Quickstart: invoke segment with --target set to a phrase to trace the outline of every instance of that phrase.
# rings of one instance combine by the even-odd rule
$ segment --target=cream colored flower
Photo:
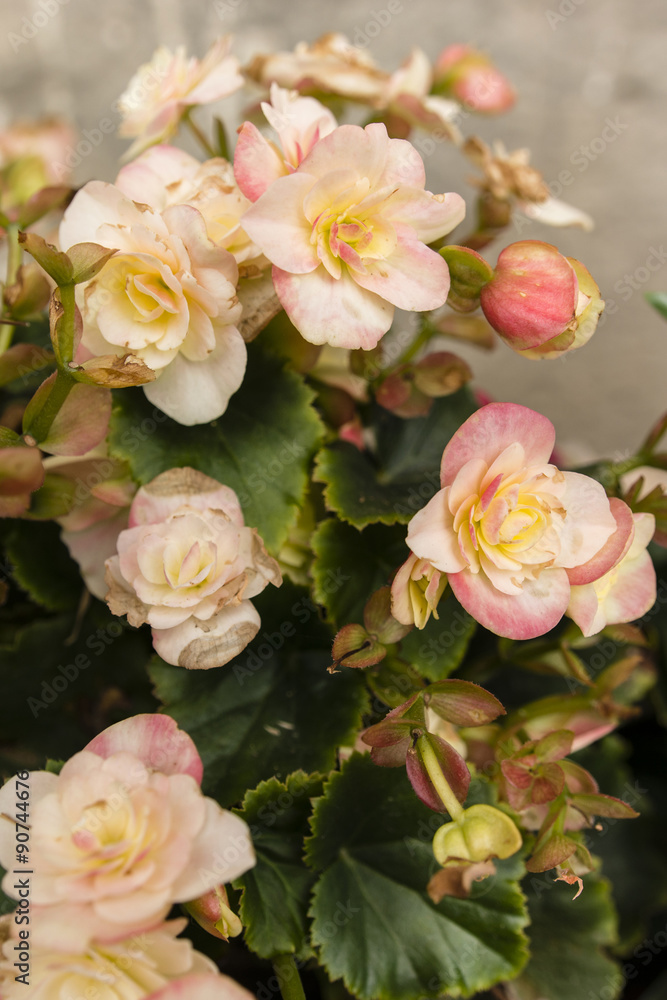
[[[13,964],[17,958],[15,937],[7,940],[3,947],[4,961],[0,961],[0,990],[2,997],[11,1000],[28,997],[32,1000],[126,1000],[142,1000],[180,977],[198,973],[213,977],[217,968],[206,956],[193,950],[190,940],[175,938],[187,923],[180,919],[164,924],[156,929],[137,934],[109,944],[92,944],[80,951],[43,948],[31,941],[29,956],[29,989],[14,977],[19,974]]]
[[[118,537],[118,555],[107,561],[108,603],[114,614],[126,615],[132,625],[151,624],[155,649],[168,663],[199,669],[223,665],[245,647],[258,632],[261,620],[250,600],[271,582],[278,586],[282,581],[278,564],[268,556],[256,531],[246,526],[235,492],[193,469],[171,469],[140,489],[131,505],[129,528]]]
[[[229,55],[231,36],[222,36],[216,41],[202,60],[187,58],[184,47],[180,47],[173,53],[164,47],[157,49],[150,62],[141,66],[118,101],[118,107],[123,119],[118,132],[122,137],[138,137],[128,152],[127,158],[135,156],[149,146],[165,140],[175,132],[184,113],[192,106],[211,103],[236,91],[244,82],[239,70],[238,59]]]
[[[116,180],[116,186],[134,201],[143,203],[160,212],[173,205],[184,204],[197,208],[204,219],[209,239],[232,254],[239,265],[243,265],[241,272],[268,266],[268,262],[246,234],[241,225],[241,218],[251,203],[240,190],[231,164],[222,158],[212,158],[203,163],[179,149],[164,144],[145,151],[139,158],[122,168]]]
[[[160,212],[127,197],[117,186],[93,181],[80,190],[65,213],[60,229],[60,245],[66,250],[76,243],[91,242],[118,250],[93,279],[77,288],[84,326],[81,345],[92,355],[133,353],[159,376],[143,388],[148,400],[179,422],[189,425],[212,421],[225,411],[230,397],[239,387],[245,374],[246,347],[236,325],[242,311],[236,295],[238,268],[233,256],[210,239],[202,213],[190,205],[173,205]]]

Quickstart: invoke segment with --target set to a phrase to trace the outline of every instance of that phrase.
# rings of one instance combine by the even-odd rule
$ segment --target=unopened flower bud
[[[433,851],[438,862],[443,866],[452,860],[478,862],[485,861],[493,857],[508,858],[521,847],[522,839],[517,827],[507,815],[495,807],[485,804],[476,804],[464,810],[463,815],[456,821],[448,823],[439,828],[433,840]]]
[[[435,87],[437,93],[455,98],[473,111],[492,114],[504,112],[513,106],[516,93],[506,78],[498,70],[486,54],[463,44],[456,44],[447,47],[439,56],[434,67]]]
[[[447,577],[433,567],[428,561],[411,554],[404,564],[400,567],[394,579],[391,590],[392,606],[392,614],[396,620],[406,625],[414,624],[418,629],[423,629],[432,613],[437,620],[437,606],[447,586]]]
[[[595,329],[604,305],[597,286],[587,269],[578,261],[564,256],[552,245],[538,241],[519,241],[506,248],[499,256],[493,279],[481,289],[480,300],[484,315],[505,342],[517,352],[531,359],[553,358],[566,351],[578,348],[589,340]]]
[[[238,916],[231,910],[226,890],[224,885],[219,885],[195,900],[183,905],[186,910],[205,931],[215,937],[226,940],[231,937],[236,937],[242,932],[243,926]]]

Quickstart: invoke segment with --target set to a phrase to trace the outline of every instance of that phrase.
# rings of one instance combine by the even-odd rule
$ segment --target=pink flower
[[[480,300],[485,317],[506,343],[523,356],[533,359],[548,359],[583,346],[593,334],[604,305],[592,276],[580,262],[562,255],[555,246],[539,241],[526,240],[511,244],[500,253],[492,280],[481,289]]]
[[[337,123],[333,114],[318,101],[310,97],[299,97],[298,92],[284,90],[274,83],[270,89],[271,103],[262,102],[261,107],[268,122],[278,135],[279,147],[265,138],[252,122],[245,122],[240,129],[234,159],[234,169],[239,186],[248,199],[254,202],[264,193],[273,181],[294,171],[311,150],[317,141],[335,130]]]
[[[212,103],[238,90],[244,83],[237,58],[229,55],[231,36],[222,36],[215,42],[201,61],[193,57],[187,59],[184,47],[179,47],[174,54],[163,46],[156,50],[150,62],[141,66],[118,101],[118,108],[123,118],[118,134],[127,137],[138,137],[126,155],[130,159],[149,146],[162,141],[174,134],[183,115],[193,106]]]
[[[213,158],[202,163],[182,150],[166,145],[158,145],[147,150],[135,160],[122,168],[115,183],[124,194],[136,202],[147,204],[158,212],[163,212],[172,205],[189,205],[197,209],[204,219],[209,240],[232,253],[238,265],[245,264],[245,268],[268,264],[242,228],[240,220],[251,203],[240,190],[236,182],[231,164],[222,158]]]
[[[230,882],[254,865],[255,859],[247,824],[200,792],[201,762],[191,739],[167,716],[143,714],[114,725],[64,764],[59,776],[45,771],[30,773],[30,844],[33,869],[31,902],[38,912],[40,940],[45,947],[82,951],[90,940],[117,941],[136,931],[153,928],[163,920],[174,903],[192,900],[221,882]],[[15,839],[16,782],[14,778],[0,790],[0,861],[6,869],[12,867]],[[5,892],[16,893],[13,876],[3,882]]]
[[[260,619],[250,599],[260,593],[270,581],[277,586],[282,582],[278,564],[268,556],[256,531],[244,525],[243,516],[235,492],[191,468],[168,470],[138,491],[130,509],[129,528],[118,536],[118,554],[107,561],[108,602],[113,614],[126,615],[131,625],[151,624],[155,650],[169,663],[199,670],[223,665],[244,649],[259,631]]]
[[[599,556],[606,556],[606,548],[589,564],[580,568],[571,577],[572,588],[567,613],[578,625],[585,636],[595,635],[608,624],[627,623],[639,618],[651,608],[656,600],[657,582],[652,560],[646,549],[655,531],[655,517],[649,513],[631,513],[625,504],[616,498],[609,502],[620,526],[607,544],[608,550],[613,548],[616,558],[611,568],[601,576],[597,575]]]
[[[425,245],[443,236],[462,220],[466,208],[459,194],[434,195],[424,190],[425,170],[418,152],[404,140],[390,139],[382,123],[362,127],[343,125],[317,143],[295,172],[276,180],[243,217],[244,228],[273,264],[275,290],[289,317],[306,340],[341,347],[371,349],[390,327],[395,307],[410,310],[431,310],[445,303],[449,287],[449,273],[443,258]]]
[[[560,471],[549,463],[555,440],[554,428],[546,418],[525,407],[508,403],[493,403],[479,409],[456,431],[442,455],[441,489],[409,523],[407,543],[413,553],[447,576],[454,595],[476,620],[496,634],[516,639],[529,639],[550,631],[564,615],[570,600],[570,578],[576,570],[597,556],[596,577],[602,576],[615,563],[618,553],[604,547],[617,530],[617,522],[602,485],[583,475]]]
[[[130,351],[158,374],[155,381],[143,386],[147,399],[180,423],[190,425],[214,420],[225,411],[230,397],[239,387],[245,372],[247,348],[236,326],[242,312],[236,294],[238,267],[232,255],[209,238],[204,217],[190,205],[173,205],[160,212],[131,200],[115,185],[93,181],[80,190],[65,213],[60,229],[60,244],[64,250],[79,242],[93,242],[118,251],[91,281],[77,287],[84,325],[82,346],[91,355],[125,354]]]

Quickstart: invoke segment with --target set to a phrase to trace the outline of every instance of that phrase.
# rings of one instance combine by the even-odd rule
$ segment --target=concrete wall
[[[517,108],[500,120],[475,121],[471,127],[487,139],[502,138],[510,148],[529,145],[547,180],[556,182],[565,170],[569,182],[562,197],[591,213],[598,223],[593,233],[551,230],[536,224],[511,233],[506,243],[519,238],[545,238],[586,263],[613,305],[588,347],[557,362],[528,362],[501,346],[489,357],[469,350],[479,384],[498,399],[510,399],[540,409],[555,422],[562,445],[584,457],[606,454],[619,458],[633,449],[650,425],[667,407],[667,326],[644,302],[643,291],[667,289],[667,254],[645,281],[648,269],[667,249],[665,178],[667,151],[664,112],[667,101],[667,4],[658,0],[402,0],[402,8],[371,42],[371,50],[385,68],[394,68],[415,43],[433,57],[447,44],[462,40],[487,50],[519,89]],[[287,47],[331,29],[359,38],[385,0],[209,0],[0,0],[0,122],[55,111],[72,117],[80,128],[92,129],[105,117],[117,117],[112,107],[137,65],[149,58],[157,44],[185,43],[192,54],[201,54],[218,33],[232,31],[237,37],[236,51],[243,59],[271,47]],[[471,191],[460,186],[468,170],[451,147],[442,147],[427,160],[430,189]],[[79,165],[77,181],[115,176],[117,158],[127,145],[111,135]],[[600,152],[599,138],[609,118],[617,124],[618,136]],[[23,44],[23,35],[32,33],[24,19],[42,26]],[[223,109],[235,125],[233,98]]]

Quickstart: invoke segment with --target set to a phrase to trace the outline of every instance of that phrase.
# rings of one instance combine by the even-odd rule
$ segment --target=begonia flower
[[[176,938],[187,922],[179,919],[116,941],[59,949],[40,946],[31,934],[30,951],[29,991],[24,982],[17,981],[15,968],[17,940],[11,936],[5,943],[2,950],[4,961],[0,961],[0,989],[3,999],[14,1000],[30,995],[31,1000],[61,1000],[65,998],[99,998],[105,1000],[143,1000],[155,997],[165,1000],[180,997],[189,1000],[243,1000],[250,996],[236,984],[227,992],[213,992],[209,982],[221,980],[223,985],[233,982],[217,974],[215,964],[204,955],[194,950],[188,938]],[[178,992],[181,983],[192,984],[197,988],[190,993]],[[168,993],[168,986],[173,982],[176,993]]]
[[[372,349],[391,326],[395,306],[407,310],[430,310],[445,304],[449,288],[449,273],[444,259],[426,245],[453,229],[464,217],[465,205],[458,193],[434,195],[424,190],[425,174],[422,159],[409,142],[389,138],[385,126],[376,122],[365,127],[343,125],[317,143],[292,175],[278,178],[246,213],[242,226],[274,265],[273,278],[278,296],[290,319],[307,341],[342,347]]]
[[[463,423],[444,450],[441,468],[441,490],[411,519],[406,542],[414,554],[445,574],[456,598],[477,621],[496,634],[516,639],[529,639],[550,631],[564,615],[570,600],[570,575],[595,557],[597,578],[607,572],[619,556],[614,546],[604,547],[619,528],[602,485],[581,474],[561,471],[549,462],[555,440],[554,426],[541,415],[525,407],[509,403],[493,403],[481,408]]]
[[[148,400],[179,422],[189,425],[207,422],[220,416],[243,379],[246,363],[246,346],[236,326],[242,311],[236,295],[238,268],[233,256],[210,239],[202,213],[190,205],[171,205],[161,212],[131,200],[115,185],[94,181],[82,187],[66,211],[60,229],[60,245],[65,249],[82,242],[92,242],[118,250],[93,279],[76,287],[83,320],[82,346],[89,356],[132,353],[157,373],[157,379],[143,387]]]
[[[44,771],[30,772],[30,787],[31,903],[40,913],[37,928],[42,946],[79,951],[93,940],[114,942],[135,932],[151,929],[164,919],[174,903],[191,901],[221,882],[230,882],[256,864],[248,824],[201,793],[201,760],[190,738],[165,716],[140,715],[117,724],[67,761],[58,775]],[[10,869],[15,851],[16,781],[12,779],[0,789],[0,864]],[[3,883],[5,893],[16,895],[15,877],[8,874]]]
[[[231,36],[221,36],[211,47],[202,60],[186,56],[185,47],[179,46],[174,53],[164,47],[158,47],[149,63],[141,65],[117,103],[122,119],[118,134],[125,137],[138,137],[126,155],[129,158],[137,155],[149,146],[163,141],[173,135],[185,113],[193,106],[212,103],[238,90],[244,83],[237,58],[230,55]]]
[[[317,141],[335,130],[338,124],[333,114],[313,97],[300,97],[297,91],[288,91],[273,83],[270,90],[270,103],[262,102],[261,107],[266,119],[277,135],[278,145],[266,139],[255,125],[246,121],[240,128],[234,159],[234,167],[237,181],[245,196],[252,202],[262,195],[273,181],[294,171],[311,150]]]
[[[229,251],[239,265],[245,265],[241,272],[253,266],[257,269],[268,264],[242,228],[240,221],[250,204],[236,182],[231,164],[221,157],[212,158],[202,163],[182,150],[166,145],[159,145],[150,148],[120,170],[115,184],[127,197],[161,212],[173,205],[190,205],[200,212],[206,224],[207,235],[216,245]]]
[[[251,600],[271,582],[278,587],[282,581],[278,563],[267,554],[256,530],[246,527],[235,491],[190,468],[169,470],[140,489],[131,504],[128,529],[118,535],[118,554],[107,561],[108,604],[115,615],[126,615],[131,625],[151,624],[155,650],[169,663],[198,670],[223,665],[245,648],[258,632],[261,620]]]

